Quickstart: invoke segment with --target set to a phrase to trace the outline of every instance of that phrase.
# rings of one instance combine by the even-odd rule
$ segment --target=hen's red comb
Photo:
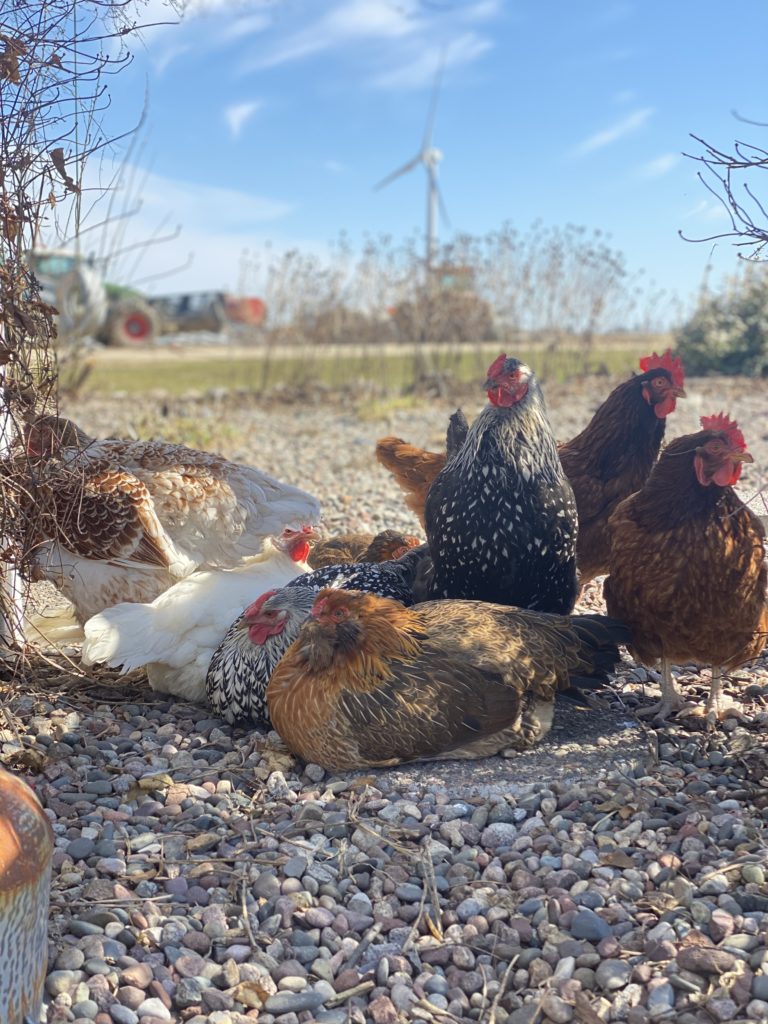
[[[670,373],[674,387],[683,387],[684,383],[684,368],[680,357],[673,357],[671,349],[667,349],[661,356],[654,352],[652,354],[641,359],[639,364],[640,368],[643,373],[656,369],[665,369]]]
[[[721,412],[712,416],[705,416],[700,418],[701,427],[705,430],[710,430],[722,432],[726,435],[727,442],[732,450],[745,451],[747,446],[743,434],[739,428],[737,422],[730,419],[726,413]]]
[[[250,618],[258,614],[267,600],[277,593],[277,589],[271,589],[264,593],[245,609],[243,614],[246,618]]]
[[[492,380],[501,370],[507,358],[505,353],[501,353],[497,358],[490,366],[487,372],[487,379]]]
[[[318,618],[325,610],[328,600],[327,595],[316,599],[310,612],[311,618]]]

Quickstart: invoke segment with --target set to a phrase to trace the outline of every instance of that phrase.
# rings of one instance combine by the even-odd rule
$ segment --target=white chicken
[[[173,444],[112,439],[92,440],[70,421],[47,415],[26,428],[25,441],[32,478],[30,496],[43,511],[36,543],[34,578],[53,581],[71,602],[80,623],[118,602],[150,602],[180,579],[203,568],[234,568],[261,552],[267,537],[319,521],[319,502],[309,494],[254,469],[213,454]]]
[[[85,665],[104,663],[112,667],[122,667],[123,673],[145,666],[152,689],[190,701],[205,702],[206,692],[205,682],[210,661],[232,623],[253,600],[265,591],[283,587],[290,580],[311,570],[306,561],[310,549],[311,526],[298,531],[286,530],[279,540],[266,542],[264,551],[234,569],[212,569],[194,572],[165,591],[151,603],[122,603],[96,614],[85,623],[82,660]]]

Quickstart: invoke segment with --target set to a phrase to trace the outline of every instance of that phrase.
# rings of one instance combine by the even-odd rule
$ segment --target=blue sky
[[[143,210],[130,230],[151,230],[166,212],[183,230],[178,240],[147,253],[134,277],[179,264],[194,251],[192,267],[153,286],[159,291],[238,286],[239,255],[246,247],[257,253],[266,240],[319,252],[344,228],[356,242],[366,231],[404,236],[424,226],[425,173],[421,167],[377,193],[372,185],[418,151],[439,56],[445,53],[445,67],[433,141],[445,153],[439,176],[453,229],[482,234],[509,220],[522,230],[539,218],[551,225],[574,223],[605,230],[635,268],[684,297],[694,292],[710,259],[718,275],[736,269],[736,252],[728,241],[696,245],[680,240],[677,229],[696,237],[727,229],[721,209],[696,178],[696,166],[680,154],[696,148],[691,131],[724,148],[740,137],[765,144],[768,130],[738,123],[731,113],[768,121],[764,63],[758,53],[768,34],[768,5],[762,0],[740,0],[737,17],[713,0],[580,0],[240,0],[192,0],[180,24],[146,31],[132,46],[133,66],[111,80],[112,106],[105,116],[105,129],[118,132],[137,119],[146,87],[150,99],[145,142],[137,159],[145,170]],[[172,20],[173,14],[158,0],[150,0],[142,20]]]

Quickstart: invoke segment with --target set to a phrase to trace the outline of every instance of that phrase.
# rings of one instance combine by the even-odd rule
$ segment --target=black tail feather
[[[572,616],[571,621],[573,629],[583,644],[586,665],[581,665],[578,670],[568,674],[571,688],[586,690],[596,690],[605,684],[616,666],[621,660],[619,645],[628,646],[631,642],[631,634],[629,628],[619,620],[598,614]]]
[[[469,429],[468,421],[462,410],[459,407],[450,417],[446,437],[446,451],[448,458],[452,458],[464,445]]]

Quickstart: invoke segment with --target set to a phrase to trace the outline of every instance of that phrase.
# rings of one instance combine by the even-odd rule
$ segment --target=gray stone
[[[595,943],[612,934],[610,926],[593,911],[587,908],[583,908],[576,913],[570,929],[571,933],[575,938],[584,939]]]
[[[615,959],[605,959],[596,968],[595,975],[597,983],[604,991],[613,991],[624,987],[630,980],[632,968],[628,962]]]

